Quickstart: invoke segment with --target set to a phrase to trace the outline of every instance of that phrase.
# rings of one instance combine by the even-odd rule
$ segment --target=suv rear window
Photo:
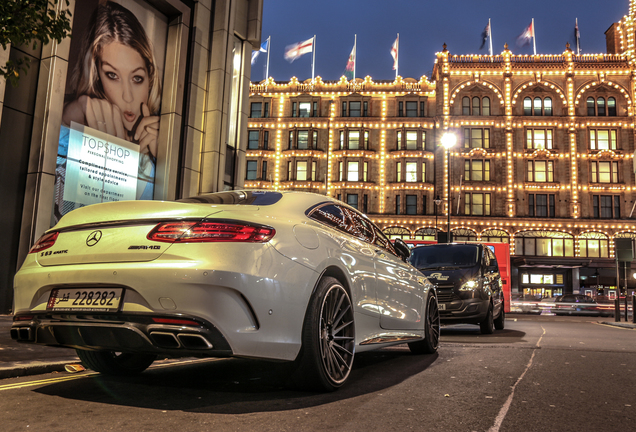
[[[219,204],[250,205],[261,206],[265,206],[275,204],[282,198],[282,194],[278,192],[264,191],[228,191],[224,192],[218,192],[180,199],[176,202],[192,203]]]

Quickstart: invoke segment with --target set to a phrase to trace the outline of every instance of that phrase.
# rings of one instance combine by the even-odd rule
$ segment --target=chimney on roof
[[[620,45],[620,38],[619,27],[620,27],[619,23],[613,23],[611,27],[605,32],[606,38],[606,48],[607,54],[621,54]]]

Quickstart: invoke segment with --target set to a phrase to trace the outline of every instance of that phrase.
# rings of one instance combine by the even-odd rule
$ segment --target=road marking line
[[[74,375],[31,381],[4,385],[0,385],[0,391],[7,390],[18,389],[32,386],[50,384],[94,376],[100,374],[97,372],[89,372],[78,375]],[[179,361],[157,364],[150,367],[149,369],[153,369],[164,368],[170,366],[177,365],[194,364],[206,361],[217,361],[226,359],[224,358],[206,358],[204,359],[199,359]]]
[[[531,366],[536,352],[540,345],[542,339],[546,332],[542,325],[543,332],[541,336],[537,342],[536,347],[533,351],[530,359],[524,371],[517,380],[515,384],[513,385],[511,393],[502,407],[497,417],[496,417],[494,425],[488,429],[488,432],[498,432],[504,420],[511,405],[517,385],[521,382],[523,378]]]
[[[0,386],[0,391],[7,390],[23,388],[37,385],[41,385],[54,383],[72,380],[83,378],[99,374],[96,372],[92,373],[85,374],[78,376],[77,375],[60,377],[34,381],[30,381],[19,383],[9,384]]]

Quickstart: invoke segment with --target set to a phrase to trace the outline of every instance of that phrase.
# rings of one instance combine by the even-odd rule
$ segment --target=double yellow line
[[[96,371],[86,374],[60,377],[40,380],[17,383],[12,384],[0,385],[0,391],[24,388],[33,386],[50,384],[67,381],[79,379],[97,375]]]

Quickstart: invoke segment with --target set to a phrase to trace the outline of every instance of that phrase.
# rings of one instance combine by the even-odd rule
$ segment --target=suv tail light
[[[167,222],[159,223],[147,236],[148,240],[172,243],[197,242],[241,242],[264,243],[272,239],[275,234],[275,229],[262,225],[237,222],[207,222],[180,221],[176,222]]]
[[[41,251],[49,248],[53,246],[59,234],[60,233],[56,231],[45,234],[33,245],[29,251],[29,253],[37,253]]]

